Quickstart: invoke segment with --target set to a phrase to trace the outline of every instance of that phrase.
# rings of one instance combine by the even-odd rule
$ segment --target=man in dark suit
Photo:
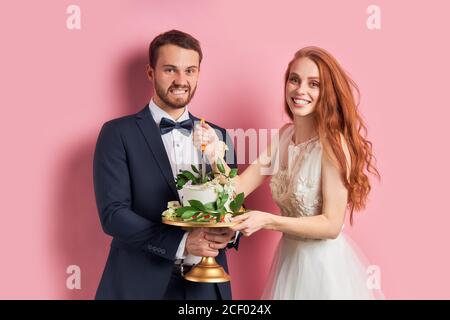
[[[230,283],[198,283],[185,280],[181,274],[182,265],[185,269],[199,262],[201,256],[213,256],[228,272],[225,249],[239,245],[234,232],[227,228],[193,229],[186,230],[161,223],[161,216],[169,201],[180,200],[182,191],[176,190],[175,175],[182,169],[189,169],[191,164],[200,163],[199,155],[192,142],[192,127],[197,118],[188,112],[188,105],[196,90],[202,54],[199,42],[190,35],[173,29],[156,37],[150,45],[149,52],[150,63],[147,67],[148,77],[153,83],[155,93],[150,102],[138,113],[109,121],[103,125],[97,141],[94,158],[94,185],[97,205],[103,231],[113,237],[107,262],[96,295],[97,299],[231,299]],[[231,167],[237,167],[233,146],[225,130],[210,123],[228,144],[228,154],[224,158]]]

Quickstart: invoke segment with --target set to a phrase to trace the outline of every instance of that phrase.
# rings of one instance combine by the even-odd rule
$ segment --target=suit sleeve
[[[106,123],[101,130],[97,142],[94,155],[93,172],[94,188],[98,210],[102,227],[105,233],[133,247],[139,248],[167,259],[174,260],[178,246],[184,234],[184,230],[151,221],[138,214],[131,209],[132,205],[131,187],[126,152],[120,132],[114,123]]]

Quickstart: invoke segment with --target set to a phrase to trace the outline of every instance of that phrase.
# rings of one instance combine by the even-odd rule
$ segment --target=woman
[[[279,136],[263,154],[240,175],[235,178],[236,193],[244,192],[247,196],[262,184],[267,175],[262,172],[269,167],[277,167],[271,178],[270,185],[273,199],[281,209],[281,216],[261,211],[250,211],[233,219],[240,223],[233,228],[248,236],[261,229],[275,230],[283,233],[271,270],[268,284],[263,295],[263,299],[371,299],[382,292],[374,292],[367,287],[366,269],[347,238],[341,233],[347,208],[353,223],[353,213],[364,208],[371,188],[366,171],[380,177],[373,163],[372,144],[364,137],[367,131],[362,119],[358,113],[352,89],[357,91],[357,87],[328,52],[318,47],[306,47],[297,52],[288,66],[285,77],[285,109],[293,123],[287,124],[280,129]],[[206,154],[216,169],[215,159],[223,154],[223,145],[207,123],[197,127],[194,136],[194,143],[199,147],[202,142],[207,144]],[[277,166],[274,161],[279,161]]]

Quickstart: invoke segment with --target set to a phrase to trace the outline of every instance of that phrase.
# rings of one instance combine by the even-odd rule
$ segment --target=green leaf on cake
[[[200,201],[196,200],[189,200],[189,203],[191,206],[192,207],[198,210],[198,211],[205,212],[206,210],[204,206]]]
[[[218,193],[217,196],[216,202],[216,206],[218,210],[222,207],[221,201],[222,195],[222,193]]]
[[[177,209],[176,208],[176,212],[177,216],[179,216],[183,219],[187,219],[192,217],[194,215],[200,211],[195,208],[191,207],[181,207]]]
[[[224,217],[227,212],[225,208],[223,207],[219,209],[219,213],[216,218],[216,220],[217,222],[221,222],[222,218]]]
[[[224,208],[223,207],[227,201],[228,199],[228,194],[226,193],[222,193],[220,197],[220,203],[219,201],[218,209]]]
[[[188,219],[190,218],[198,212],[197,210],[189,210],[185,211],[181,217],[183,219]]]
[[[186,184],[188,180],[187,180],[183,178],[181,178],[177,179],[177,181],[176,186],[178,190],[182,189],[185,184]]]
[[[197,220],[203,217],[204,213],[203,212],[199,212],[196,216],[196,220]]]
[[[200,174],[197,168],[193,165],[191,165],[192,170],[196,173],[199,174]]]
[[[232,200],[230,204],[230,208],[234,214],[238,213],[243,204],[244,200],[244,193],[241,193],[237,195],[233,201]]]
[[[229,177],[230,179],[236,177],[238,172],[238,169],[234,168],[230,170]]]
[[[224,206],[225,204],[228,200],[229,198],[229,196],[226,192],[222,198],[223,204]]]
[[[222,174],[225,174],[225,169],[222,163],[222,161],[219,157],[219,159],[217,159],[217,167]]]
[[[214,213],[218,212],[216,210],[216,202],[212,202],[204,204],[204,207],[208,213]]]
[[[181,216],[185,211],[191,210],[195,210],[195,208],[188,206],[184,206],[186,207],[180,207],[175,210],[175,211],[177,215],[177,216]]]
[[[197,180],[197,178],[189,171],[183,171],[182,174],[184,176],[189,180],[193,182]]]

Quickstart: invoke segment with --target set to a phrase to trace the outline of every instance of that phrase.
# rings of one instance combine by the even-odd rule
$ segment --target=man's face
[[[147,69],[149,78],[152,81],[155,89],[156,96],[154,96],[155,103],[163,107],[177,109],[185,107],[190,101],[194,95],[197,85],[199,73],[199,55],[196,51],[179,47],[174,45],[169,44],[159,47],[158,57],[154,70],[149,65]]]

